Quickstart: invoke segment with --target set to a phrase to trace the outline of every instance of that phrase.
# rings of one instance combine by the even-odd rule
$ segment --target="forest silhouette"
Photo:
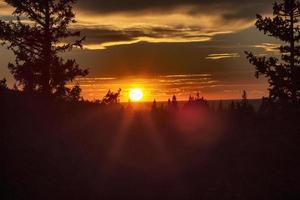
[[[186,102],[178,102],[175,94],[166,102],[153,101],[150,111],[133,109],[132,102],[121,104],[119,100],[122,90],[110,91],[100,100],[88,101],[81,97],[80,84],[69,89],[68,84],[80,77],[88,75],[88,70],[81,69],[75,60],[65,60],[59,55],[64,52],[80,47],[85,38],[70,29],[70,25],[76,21],[73,6],[76,0],[49,0],[45,1],[33,0],[4,0],[7,4],[13,7],[16,21],[0,21],[0,37],[4,45],[15,54],[15,63],[9,63],[8,67],[16,81],[15,88],[8,88],[6,79],[0,80],[0,175],[1,199],[177,199],[235,199],[239,200],[254,199],[296,199],[300,197],[299,169],[300,165],[300,128],[299,124],[300,104],[300,29],[298,25],[300,14],[300,2],[296,0],[283,0],[275,3],[273,17],[264,17],[257,15],[256,27],[263,33],[282,41],[279,57],[258,56],[250,52],[245,52],[249,62],[255,66],[257,79],[262,75],[268,79],[270,95],[259,100],[259,107],[248,97],[245,90],[241,95],[241,99],[228,102],[211,103],[199,94],[189,96]],[[23,16],[27,18],[33,23],[28,25],[22,21]],[[73,42],[69,41],[75,37],[79,38]]]

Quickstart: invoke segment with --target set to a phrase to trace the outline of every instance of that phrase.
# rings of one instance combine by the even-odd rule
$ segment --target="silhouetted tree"
[[[16,83],[14,83],[13,88],[14,91],[20,91]]]
[[[110,91],[112,90],[109,90],[107,94],[104,97],[101,102],[102,105],[111,105],[118,104],[120,100],[119,100],[121,92],[121,89],[120,89],[115,93]]]
[[[238,103],[237,110],[242,114],[248,115],[253,113],[254,112],[254,108],[253,107],[249,102],[248,98],[247,97],[247,93],[248,92],[244,91],[243,90],[242,99],[240,103]]]
[[[13,15],[17,18],[13,21],[0,23],[1,37],[5,42],[6,46],[16,55],[15,63],[10,63],[8,67],[15,78],[25,91],[32,92],[38,92],[48,96],[53,96],[64,97],[68,95],[74,95],[74,92],[79,90],[77,85],[75,90],[66,87],[66,84],[73,81],[77,76],[86,76],[89,71],[80,69],[78,64],[73,60],[65,61],[57,54],[69,51],[74,47],[82,47],[81,42],[85,39],[82,38],[73,42],[67,42],[70,37],[80,36],[80,32],[69,30],[70,24],[75,23],[75,17],[72,6],[77,0],[21,0],[5,0],[5,2],[15,8]],[[24,18],[31,22],[24,22]]]
[[[172,106],[171,105],[171,99],[169,97],[168,102],[168,107]]]
[[[184,105],[184,108],[191,108],[189,107],[198,108],[203,108],[207,109],[209,108],[209,104],[207,100],[204,99],[204,97],[200,97],[200,93],[198,92],[195,97],[191,95],[190,94],[188,102]]]
[[[176,111],[178,109],[178,105],[177,98],[174,94],[171,99],[169,97],[168,101],[167,110],[172,111]]]
[[[190,94],[188,102],[193,102],[194,101],[194,97],[191,95]]]
[[[7,82],[5,78],[1,80],[0,81],[0,92],[8,88],[7,86]]]
[[[177,98],[175,95],[173,95],[171,105],[172,103],[172,109],[176,109],[174,110],[178,109],[178,105]]]
[[[271,102],[269,98],[267,98],[263,97],[262,100],[262,102],[259,109],[259,113],[263,115],[268,115],[271,113],[269,112],[274,112],[274,109],[277,108],[272,105],[274,103],[272,102]]]
[[[251,64],[253,64],[256,68],[256,76],[257,78],[262,75],[269,79],[270,88],[269,89],[270,93],[269,98],[274,102],[286,103],[287,102],[295,102],[299,101],[300,95],[300,45],[299,47],[300,35],[299,21],[300,13],[300,2],[297,0],[284,0],[279,2],[275,2],[273,8],[273,18],[269,17],[264,18],[260,15],[257,15],[257,20],[256,24],[257,28],[265,34],[276,38],[286,43],[279,48],[281,55],[281,60],[276,57],[257,56],[250,52],[246,52],[248,58]]]
[[[151,106],[152,111],[158,110],[157,109],[157,103],[155,98],[152,104],[152,108]]]
[[[244,89],[242,97],[242,103],[241,101],[242,106],[246,107],[248,104],[248,103],[247,93]]]
[[[74,102],[82,100],[82,97],[80,95],[82,90],[81,89],[79,86],[80,85],[75,85],[70,91],[68,96],[68,100]]]

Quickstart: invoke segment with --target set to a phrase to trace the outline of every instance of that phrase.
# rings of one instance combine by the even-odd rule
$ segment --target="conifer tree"
[[[102,105],[114,105],[119,103],[120,101],[121,89],[120,89],[116,92],[112,92],[110,89],[107,93],[103,98],[101,102]]]
[[[0,78],[0,92],[6,89],[7,89],[7,82],[5,78],[1,80]],[[1,94],[0,93],[0,95],[1,95]]]
[[[152,111],[158,110],[157,109],[157,103],[155,98],[152,104]]]
[[[5,0],[6,3],[14,7],[13,17],[15,16],[16,20],[8,22],[1,21],[0,26],[1,31],[0,36],[5,42],[8,49],[12,50],[16,57],[15,63],[10,63],[8,67],[16,80],[23,88],[27,92],[38,92],[48,96],[55,96],[64,97],[70,94],[73,90],[66,87],[66,84],[73,81],[77,76],[84,76],[88,74],[88,70],[81,70],[75,60],[68,60],[64,61],[58,54],[69,51],[74,47],[82,47],[81,43],[85,38],[81,38],[73,42],[68,42],[70,37],[80,37],[80,32],[70,30],[69,26],[75,22],[75,15],[72,7],[76,0],[12,0]]]
[[[300,98],[300,45],[299,47],[300,35],[299,21],[300,13],[300,2],[297,0],[280,0],[279,2],[275,2],[273,8],[273,17],[262,17],[261,15],[257,15],[256,27],[265,34],[279,39],[284,44],[278,49],[280,50],[281,58],[275,57],[257,56],[250,52],[246,52],[248,60],[256,67],[256,77],[263,76],[267,77],[270,85],[269,89],[270,93],[269,97],[272,102],[288,103],[291,102],[298,102]]]
[[[178,107],[177,97],[174,95],[173,94],[172,101],[172,105],[173,109],[177,109]]]
[[[246,93],[245,89],[243,92],[242,99],[241,103],[243,107],[247,107],[248,105],[247,91]]]

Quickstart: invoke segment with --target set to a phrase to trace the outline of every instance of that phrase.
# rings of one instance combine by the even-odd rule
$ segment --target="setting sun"
[[[140,101],[143,97],[143,91],[140,89],[134,88],[136,89],[131,89],[129,94],[130,100],[135,101]]]

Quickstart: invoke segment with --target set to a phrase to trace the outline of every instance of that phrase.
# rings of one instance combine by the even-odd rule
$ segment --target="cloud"
[[[222,54],[209,54],[206,58],[206,59],[211,60],[218,60],[223,59],[234,58],[238,58],[241,56],[237,53],[224,53]]]
[[[91,28],[85,28],[81,30],[82,34],[88,36],[86,40],[83,45],[85,49],[95,50],[100,49],[105,49],[112,46],[126,45],[131,44],[142,42],[157,43],[174,43],[195,42],[199,42],[211,40],[209,36],[201,35],[196,29],[194,30],[190,29],[189,32],[187,29],[183,30],[178,28],[179,29],[173,29],[170,27],[161,27],[129,28],[121,30],[116,28],[117,29],[107,26],[101,26],[98,28],[93,29]]]
[[[209,41],[213,37],[220,34],[226,34],[231,33],[251,27],[254,22],[252,19],[237,19],[225,20],[222,16],[205,14],[189,15],[187,10],[183,10],[172,13],[163,13],[152,15],[146,13],[139,15],[116,14],[100,15],[91,16],[78,12],[77,19],[79,23],[72,28],[83,30],[83,34],[87,36],[87,41],[84,46],[88,49],[106,49],[107,47],[127,44],[132,44],[140,42],[159,43],[184,43]]]
[[[223,10],[231,10],[235,12],[238,17],[246,15],[250,13],[257,12],[265,11],[266,7],[271,5],[269,0],[254,0],[250,1],[246,0],[238,0],[240,1],[232,0],[184,0],[186,1],[178,0],[162,0],[158,1],[140,0],[109,0],[111,1],[103,0],[83,0],[78,2],[78,8],[86,12],[101,13],[105,13],[136,12],[166,12],[171,11],[175,8],[181,7],[185,7],[189,6],[193,8],[190,13],[192,14],[201,12],[201,13],[214,10],[222,11]],[[234,15],[228,15],[228,17],[232,16]]]
[[[265,12],[266,8],[271,6],[268,0],[254,0],[250,2],[247,0],[240,0],[237,4],[237,0],[225,0],[221,1],[215,0],[162,0],[158,1],[138,0],[112,0],[108,1],[100,0],[79,0],[75,7],[77,24],[71,27],[74,29],[81,30],[87,39],[84,45],[84,49],[95,50],[102,50],[113,46],[128,45],[141,42],[156,43],[180,43],[203,42],[209,41],[217,35],[237,32],[253,26],[255,14]],[[0,0],[0,15],[9,19],[12,10],[4,2]]]
[[[279,47],[280,49],[281,44],[265,43],[261,43],[263,44],[254,45],[255,48],[261,48],[265,50],[266,52],[277,53],[279,52]]]
[[[110,31],[114,31],[115,36],[119,36],[113,40],[89,42],[84,46],[88,49],[105,49],[112,46],[135,44],[140,42],[159,43],[179,43],[200,42],[211,41],[216,35],[234,33],[246,29],[254,25],[255,13],[269,13],[272,6],[269,0],[241,0],[237,2],[236,0],[184,0],[162,0],[158,1],[138,0],[112,0],[108,1],[104,0],[86,0],[84,1],[79,1],[76,7],[77,19],[81,28],[99,29],[99,27],[105,27]],[[98,34],[98,41],[107,36]],[[88,38],[93,36],[87,34]]]
[[[213,0],[185,0],[187,1],[173,0],[150,1],[142,0],[125,0],[121,1],[117,0],[107,1],[101,0],[87,1],[79,1],[76,10],[78,24],[77,28],[83,29],[87,37],[93,39],[93,41],[89,39],[85,44],[85,48],[94,50],[99,49],[106,49],[112,46],[127,45],[141,42],[158,43],[181,43],[202,42],[211,41],[216,35],[234,33],[246,29],[254,25],[255,14],[267,12],[266,8],[271,6],[268,0],[256,0],[250,1],[242,0],[238,3],[234,0],[225,0],[221,1]]]
[[[167,75],[159,76],[162,78],[197,78],[210,77],[213,75],[211,74],[179,74],[175,75]]]

